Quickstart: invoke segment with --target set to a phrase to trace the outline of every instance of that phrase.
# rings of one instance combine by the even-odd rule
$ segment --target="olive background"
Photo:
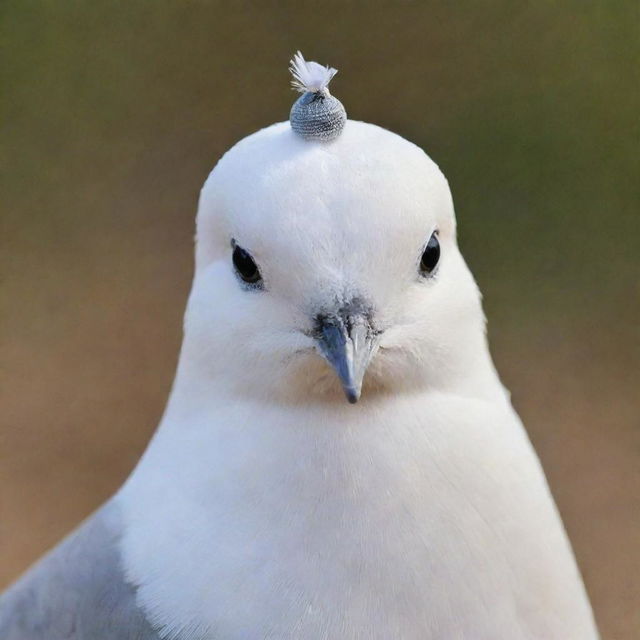
[[[493,355],[542,461],[576,552],[604,639],[640,638],[640,343],[639,220],[640,7],[635,1],[345,2],[267,2],[22,0],[0,4],[2,96],[0,283],[0,587],[6,584],[114,491],[132,469],[161,416],[170,387],[180,343],[182,315],[192,276],[193,223],[199,188],[220,155],[238,139],[273,122],[286,119],[295,94],[289,90],[288,60],[299,47],[307,57],[339,68],[331,87],[352,117],[388,127],[424,147],[449,178],[456,206],[461,247],[482,289]]]

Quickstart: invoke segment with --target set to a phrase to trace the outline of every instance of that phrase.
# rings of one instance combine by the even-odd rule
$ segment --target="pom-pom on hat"
[[[293,105],[290,114],[290,122],[293,131],[308,141],[329,142],[339,136],[346,122],[347,114],[341,102],[330,94],[328,86],[337,70],[311,61],[307,62],[299,50],[291,60],[290,69],[293,76],[292,87],[303,94]]]

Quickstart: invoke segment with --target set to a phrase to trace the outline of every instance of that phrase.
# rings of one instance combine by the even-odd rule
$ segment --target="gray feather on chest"
[[[135,601],[135,589],[125,581],[118,546],[121,530],[119,509],[113,502],[109,502],[32,568],[0,598],[0,639],[5,640],[160,640],[160,636],[151,626]]]

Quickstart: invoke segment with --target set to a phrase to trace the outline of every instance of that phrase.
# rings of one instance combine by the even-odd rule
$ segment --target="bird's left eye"
[[[440,246],[436,230],[431,236],[422,254],[420,265],[420,271],[422,275],[428,275],[432,273],[438,264],[440,256]]]
[[[249,284],[258,285],[262,282],[262,278],[258,266],[248,252],[234,242],[232,242],[233,250],[232,259],[236,272],[243,281]]]

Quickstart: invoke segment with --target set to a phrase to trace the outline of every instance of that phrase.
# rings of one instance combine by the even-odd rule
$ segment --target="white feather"
[[[291,61],[289,69],[293,76],[292,85],[294,89],[302,93],[309,92],[317,93],[326,90],[331,80],[337,72],[337,69],[322,65],[316,62],[312,61],[307,62],[299,50],[294,56]]]

